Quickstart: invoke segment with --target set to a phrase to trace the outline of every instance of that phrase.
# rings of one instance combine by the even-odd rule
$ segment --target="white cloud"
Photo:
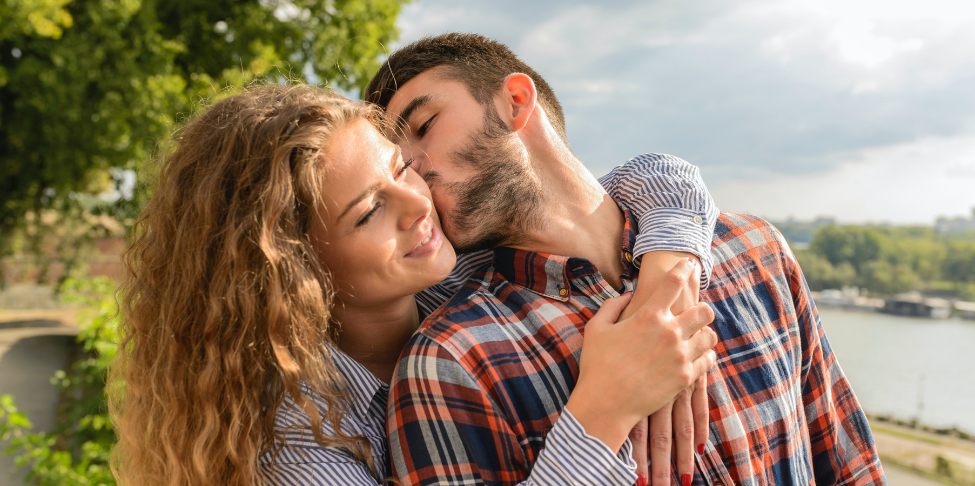
[[[889,37],[877,35],[873,32],[875,26],[874,22],[858,19],[856,20],[844,20],[835,25],[828,37],[828,42],[837,48],[840,59],[846,62],[868,68],[873,68],[889,60],[902,53],[920,50],[925,43],[917,38],[900,41]]]
[[[714,186],[711,191],[720,208],[725,211],[754,213],[774,219],[783,219],[791,216],[800,219],[810,219],[823,215],[833,215],[846,222],[885,222],[931,224],[935,215],[966,216],[975,205],[975,133],[952,137],[928,137],[912,142],[862,150],[850,155],[838,155],[846,160],[830,172],[811,176],[780,176],[758,181],[735,181]]]

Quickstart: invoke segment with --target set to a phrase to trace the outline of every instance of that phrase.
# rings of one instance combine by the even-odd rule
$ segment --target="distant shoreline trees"
[[[817,228],[807,249],[794,249],[810,288],[816,290],[846,286],[856,286],[878,295],[889,295],[912,290],[975,301],[975,233],[940,234],[928,227],[881,227],[831,224]]]

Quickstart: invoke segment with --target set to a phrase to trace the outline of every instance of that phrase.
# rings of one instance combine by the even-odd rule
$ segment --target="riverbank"
[[[975,485],[975,440],[963,438],[957,434],[935,433],[893,422],[880,417],[871,416],[870,422],[880,457],[886,469],[894,467],[908,470],[917,474],[949,485],[968,486]]]

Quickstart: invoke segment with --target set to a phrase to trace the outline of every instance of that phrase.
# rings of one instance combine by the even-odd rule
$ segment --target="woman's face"
[[[358,120],[336,132],[326,153],[325,179],[319,217],[312,225],[312,238],[322,263],[331,274],[339,299],[347,305],[372,306],[415,293],[444,279],[455,265],[456,257],[452,246],[443,236],[427,185],[409,166],[410,162],[402,159],[399,148],[383,137],[368,120]]]

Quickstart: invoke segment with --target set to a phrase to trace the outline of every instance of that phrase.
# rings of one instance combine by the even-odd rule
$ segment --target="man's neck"
[[[621,286],[620,276],[624,271],[620,258],[620,247],[625,220],[622,211],[588,170],[573,154],[566,149],[533,154],[533,166],[539,180],[544,182],[541,186],[543,211],[540,216],[542,223],[529,234],[524,235],[525,239],[511,246],[519,249],[587,259],[595,265],[606,281],[616,288]]]
[[[394,373],[396,362],[406,343],[418,327],[419,321],[418,313],[413,295],[375,306],[359,307],[338,301],[332,308],[333,317],[342,324],[338,347],[347,355],[361,364],[378,378],[388,384]]]

